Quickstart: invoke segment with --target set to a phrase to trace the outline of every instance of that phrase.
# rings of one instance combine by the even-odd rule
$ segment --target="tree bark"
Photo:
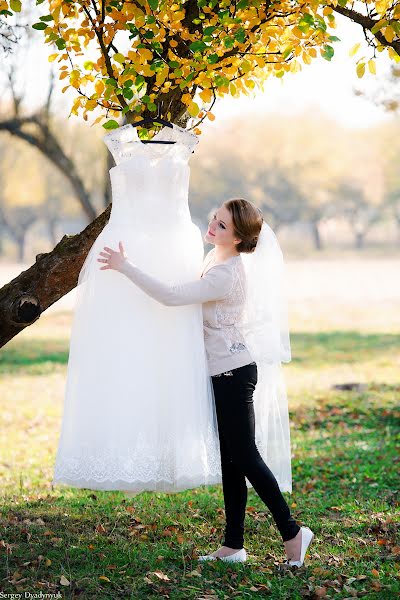
[[[37,254],[34,264],[0,289],[0,348],[26,327],[38,320],[44,311],[76,286],[81,268],[89,250],[109,219],[112,204],[110,204],[104,212],[100,215],[81,232],[74,235],[65,235],[50,253]]]

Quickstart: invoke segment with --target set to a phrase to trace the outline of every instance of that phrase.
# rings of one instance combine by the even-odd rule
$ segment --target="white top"
[[[205,346],[210,376],[212,376],[254,362],[246,347],[244,338],[239,329],[244,305],[246,289],[245,273],[240,254],[232,257],[222,263],[213,265],[214,248],[206,256],[203,263],[203,271],[200,279],[181,284],[171,285],[164,283],[141,270],[127,259],[123,262],[120,271],[151,297],[163,304],[169,306],[176,306],[202,303]]]

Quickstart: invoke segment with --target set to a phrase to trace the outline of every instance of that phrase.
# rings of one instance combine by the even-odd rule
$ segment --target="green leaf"
[[[119,127],[119,125],[117,121],[113,120],[110,120],[106,122],[101,126],[104,127],[106,129],[115,129]]]
[[[304,22],[305,21],[300,21],[298,25],[298,27],[303,33],[307,33],[309,31],[310,27],[310,25],[309,24]]]
[[[246,34],[244,29],[242,28],[241,28],[235,33],[234,38],[240,43],[244,43],[246,39]]]
[[[33,28],[37,30],[43,30],[47,28],[49,26],[46,23],[40,22],[32,25],[32,29]]]
[[[232,48],[234,45],[234,39],[228,36],[227,36],[223,39],[223,43],[225,47],[226,48]]]
[[[204,29],[203,34],[204,36],[208,36],[212,34],[217,28],[214,26],[209,26]]]
[[[40,21],[42,21],[46,22],[54,20],[54,19],[52,15],[47,15],[40,17]]]
[[[58,38],[55,42],[57,46],[58,49],[61,50],[65,49],[66,45],[66,43],[64,39],[62,38]]]
[[[315,19],[316,29],[324,32],[327,30],[327,26],[324,20],[325,19],[323,19],[317,15]]]
[[[301,21],[299,22],[303,21],[309,24],[309,25],[313,25],[314,23],[314,19],[313,15],[312,15],[308,13],[304,13],[301,18]]]
[[[389,24],[389,21],[385,19],[378,21],[371,29],[371,33],[375,34],[377,32],[381,29]]]
[[[106,85],[114,87],[117,86],[117,81],[113,78],[109,78],[105,80]]]
[[[218,55],[218,54],[215,53],[210,55],[207,58],[208,63],[210,64],[214,64],[218,62],[220,58]]]
[[[334,55],[334,49],[333,47],[329,45],[325,45],[322,53],[322,57],[326,60],[330,61]]]
[[[150,7],[152,10],[156,10],[158,8],[158,4],[159,4],[158,0],[148,0],[148,3]]]
[[[124,97],[129,100],[132,99],[134,94],[132,90],[128,87],[124,88],[123,88],[122,92]]]
[[[292,47],[288,48],[284,51],[282,55],[282,59],[285,60],[288,58],[292,51]]]
[[[342,40],[338,37],[333,35],[328,37],[329,41],[333,42],[340,41]]]
[[[189,43],[189,48],[194,52],[205,50],[208,47],[203,40],[198,40],[194,42],[193,41],[190,45]]]

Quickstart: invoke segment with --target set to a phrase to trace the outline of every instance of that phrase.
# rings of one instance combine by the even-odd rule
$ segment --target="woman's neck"
[[[231,249],[229,248],[227,249],[216,246],[214,246],[214,260],[217,262],[223,262],[234,256],[238,256],[240,253],[236,252],[235,249]]]

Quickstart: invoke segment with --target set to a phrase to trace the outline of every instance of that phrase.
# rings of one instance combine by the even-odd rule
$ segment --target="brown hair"
[[[263,222],[263,216],[262,211],[251,202],[241,198],[232,198],[222,203],[229,211],[232,217],[234,236],[243,240],[237,244],[236,248],[238,252],[250,253],[254,252],[256,246]]]

